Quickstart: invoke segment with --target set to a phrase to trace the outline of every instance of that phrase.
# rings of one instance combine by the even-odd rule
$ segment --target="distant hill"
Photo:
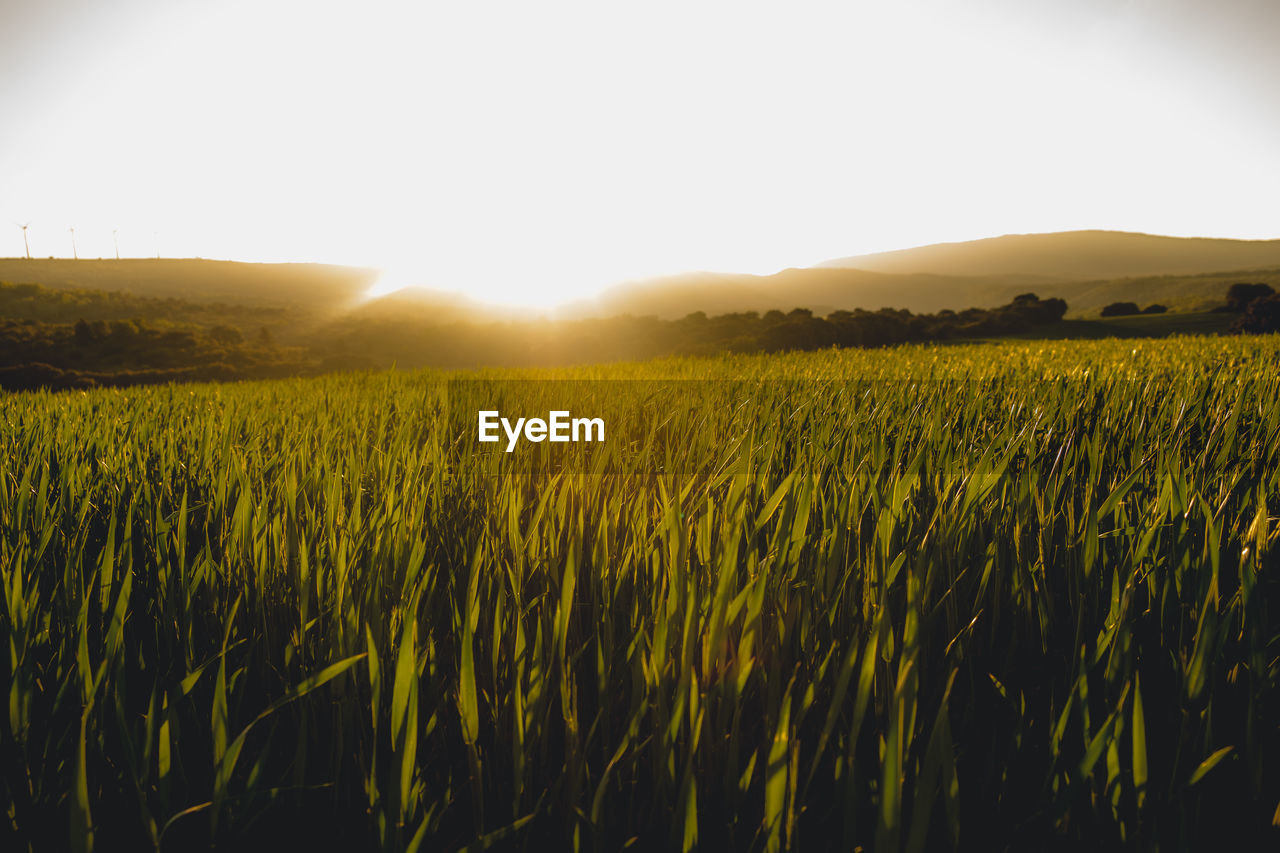
[[[1068,316],[1096,316],[1103,306],[1116,301],[1132,301],[1144,306],[1159,302],[1178,312],[1204,312],[1224,304],[1226,292],[1231,284],[1239,282],[1262,282],[1280,290],[1280,267],[1268,269],[1255,269],[1205,273],[1193,275],[1161,275],[1050,284],[1037,288],[1038,294],[1046,298],[1054,296],[1065,299],[1070,306]]]
[[[885,307],[921,312],[1003,304],[1012,296],[1047,283],[1044,278],[1032,275],[979,278],[927,274],[897,275],[850,269],[809,269],[788,269],[770,276],[697,273],[630,283],[607,290],[595,299],[568,306],[561,312],[564,316],[654,315],[665,318],[679,317],[699,310],[711,314],[805,307],[820,315],[835,310],[859,308],[873,310]]]
[[[154,320],[162,312],[175,321],[201,324],[214,305],[241,314],[264,309],[283,322],[309,328],[343,314],[369,317],[426,316],[438,322],[524,318],[530,313],[526,310],[491,308],[459,294],[422,288],[408,289],[369,299],[365,296],[381,274],[375,269],[304,263],[267,264],[194,259],[128,259],[122,260],[0,259],[0,286],[36,284],[44,289],[44,301],[59,301],[61,311],[73,311],[76,300],[100,301],[114,293],[114,313],[104,314],[100,308],[85,307],[87,317],[145,316]],[[4,315],[48,320],[45,314],[29,309]]]
[[[409,317],[426,318],[436,323],[477,322],[514,322],[549,318],[554,312],[547,309],[531,309],[523,307],[492,305],[477,301],[464,294],[418,287],[410,287],[358,302],[345,313],[349,316],[358,319],[394,320]]]
[[[790,269],[769,276],[697,273],[626,283],[606,290],[596,297],[548,311],[492,307],[460,295],[422,289],[406,290],[368,301],[363,297],[378,278],[377,270],[316,264],[259,264],[195,259],[69,260],[0,259],[0,282],[38,283],[46,288],[130,293],[140,297],[287,311],[277,327],[299,331],[347,314],[372,319],[420,318],[439,323],[522,319],[543,315],[563,319],[633,315],[673,319],[700,311],[710,315],[802,307],[822,316],[835,310],[894,308],[920,313],[1004,305],[1021,292],[1066,299],[1070,317],[1091,317],[1112,301],[1159,302],[1176,311],[1205,311],[1221,303],[1229,285],[1238,281],[1266,282],[1280,289],[1280,240],[1252,241],[1167,237],[1107,231],[1082,231],[1053,234],[1015,235],[841,259],[812,268]]]
[[[1221,271],[1280,267],[1280,240],[1255,241],[1203,238],[1180,238],[1137,233],[1093,230],[1040,234],[1009,235],[965,242],[936,244],[896,251],[848,257],[824,262],[818,266],[828,268],[851,268],[886,273],[910,274],[927,273],[964,276],[1037,275],[1067,280],[1094,280],[1138,276],[1183,275]]]
[[[920,312],[1001,305],[1023,291],[1067,299],[1072,316],[1091,315],[1111,301],[1160,302],[1178,310],[1200,311],[1219,303],[1233,281],[1280,282],[1280,240],[1260,241],[1168,237],[1121,232],[1081,231],[1050,234],[1012,235],[960,243],[940,244],[829,261],[813,268],[785,270],[770,276],[700,273],[629,283],[566,310],[572,315],[652,314],[671,318],[699,310],[714,313],[808,307],[818,313],[839,309],[894,307]]]
[[[45,282],[0,283],[0,389],[64,388],[305,375],[336,370],[423,366],[448,367],[551,365],[645,359],[674,354],[688,355],[997,338],[1151,337],[1172,334],[1216,334],[1230,331],[1241,315],[1213,312],[1236,281],[1262,281],[1280,289],[1280,269],[1067,282],[1033,275],[954,276],[880,273],[854,269],[792,269],[770,276],[693,274],[616,287],[594,301],[550,312],[486,306],[459,294],[412,288],[368,299],[365,271],[309,265],[258,265],[192,260],[164,262],[9,262],[7,274]],[[1167,305],[1171,312],[1100,319],[1101,306],[1116,301]]]
[[[374,317],[425,314],[440,322],[528,317],[529,310],[488,306],[460,295],[424,289],[408,289],[366,301],[363,294],[377,281],[377,270],[315,264],[263,264],[191,259],[70,260],[0,259],[0,282],[35,283],[54,290],[92,290],[195,303],[288,309],[297,320],[313,318],[318,314],[354,314]],[[696,273],[617,286],[598,297],[545,313],[565,318],[630,314],[673,318],[697,311],[715,314],[738,311],[806,307],[819,313],[849,307],[895,307],[921,312],[1007,302],[1005,296],[1045,280],[1036,276],[967,279],[938,275],[901,276],[852,270],[794,269],[771,276]]]
[[[1223,303],[1228,286],[1239,281],[1265,282],[1280,290],[1280,268],[1203,273],[1192,275],[1160,275],[1080,281],[1067,281],[1032,275],[1004,275],[984,277],[878,273],[854,269],[790,269],[771,276],[696,274],[628,284],[605,292],[597,299],[566,307],[561,316],[653,315],[673,319],[699,310],[709,314],[806,307],[821,315],[834,310],[902,308],[918,313],[1002,305],[1024,292],[1065,299],[1069,306],[1068,316],[1096,316],[1103,306],[1116,301],[1134,301],[1144,305],[1159,303],[1178,311],[1205,311]]]
[[[67,259],[0,259],[0,281],[15,283],[37,283],[49,288],[112,291],[157,298],[176,298],[194,302],[331,310],[343,307],[362,296],[380,274],[376,270],[308,263],[268,264],[192,259],[71,260]]]

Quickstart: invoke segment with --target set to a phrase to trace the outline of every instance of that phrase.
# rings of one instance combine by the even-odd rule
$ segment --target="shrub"
[[[1104,307],[1101,312],[1101,316],[1105,317],[1114,316],[1123,316],[1139,314],[1140,312],[1139,306],[1133,302],[1114,302]]]
[[[1239,312],[1244,312],[1253,300],[1269,297],[1275,294],[1274,288],[1264,283],[1235,283],[1230,286],[1227,293],[1227,308],[1232,311]]]
[[[1236,319],[1232,326],[1232,331],[1251,333],[1269,333],[1280,332],[1280,293],[1251,301],[1242,315]]]

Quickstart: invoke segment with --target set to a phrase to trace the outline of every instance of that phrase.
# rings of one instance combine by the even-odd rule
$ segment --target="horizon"
[[[170,267],[178,281],[149,278],[139,293],[162,293],[199,302],[208,295],[202,288],[212,285],[217,302],[240,304],[231,282],[243,273],[229,272],[228,282],[198,277],[198,265],[250,268],[286,270],[287,279],[300,283],[315,275],[339,275],[333,279],[314,279],[326,292],[348,291],[340,305],[342,313],[359,310],[392,296],[405,295],[416,305],[461,312],[470,318],[568,320],[632,314],[674,316],[700,311],[712,315],[799,306],[818,310],[819,315],[856,306],[868,310],[884,306],[924,311],[1001,306],[1018,291],[1045,292],[1050,296],[1066,296],[1077,317],[1098,301],[1097,295],[1085,297],[1081,306],[1063,289],[1090,284],[1149,283],[1211,277],[1261,277],[1271,283],[1280,266],[1279,239],[1251,240],[1082,229],[1069,232],[1009,234],[831,259],[814,266],[792,266],[763,274],[700,270],[617,283],[591,295],[534,305],[498,300],[449,289],[414,286],[392,288],[378,269],[313,261],[247,261],[201,257],[7,257],[0,275],[16,283],[39,280],[43,263],[61,286],[132,290],[131,279],[110,280],[111,264]],[[1174,298],[1175,310],[1204,310],[1206,295],[1193,289]],[[948,299],[934,288],[946,281],[956,292]],[[86,264],[87,279],[74,279],[76,264]],[[906,287],[896,302],[884,288]],[[12,265],[32,264],[32,273],[16,272]],[[1261,253],[1245,247],[1263,247]]]
[[[25,255],[21,223],[30,223],[31,257],[71,256],[96,257],[208,258],[253,263],[319,263],[381,269],[388,284],[455,292],[491,304],[546,306],[590,298],[618,284],[703,271],[764,275],[844,257],[1011,235],[1100,230],[1191,238],[1262,240],[1280,233],[1280,216],[1264,205],[1280,191],[1280,123],[1270,106],[1280,94],[1280,61],[1268,45],[1280,26],[1280,11],[1249,0],[1166,4],[1110,2],[1013,4],[1007,0],[970,0],[941,9],[927,3],[806,4],[780,11],[726,4],[650,4],[640,11],[561,2],[533,10],[498,3],[452,10],[385,3],[357,11],[342,4],[235,4],[214,10],[139,0],[107,8],[81,0],[15,9],[0,40],[0,110],[14,127],[40,130],[0,140],[0,255]]]

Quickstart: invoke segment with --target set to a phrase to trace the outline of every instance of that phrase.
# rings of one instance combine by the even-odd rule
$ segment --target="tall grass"
[[[4,636],[0,779],[4,849],[233,849],[288,835],[293,842],[388,850],[503,847],[724,849],[1025,849],[1080,842],[1190,850],[1230,835],[1272,843],[1280,789],[1280,347],[1273,338],[919,348],[657,363],[553,372],[364,375],[237,385],[9,396],[0,401],[0,632]],[[479,408],[531,416],[562,408],[607,420],[605,444],[502,446],[474,441]]]

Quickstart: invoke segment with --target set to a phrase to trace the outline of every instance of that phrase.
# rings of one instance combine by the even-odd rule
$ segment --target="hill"
[[[1280,267],[1262,270],[1241,270],[1183,275],[1154,275],[1081,281],[1064,281],[1036,275],[947,276],[927,273],[895,274],[832,268],[790,269],[770,276],[695,274],[638,282],[611,289],[595,300],[565,308],[565,316],[653,315],[673,319],[699,310],[709,314],[767,310],[801,305],[821,314],[836,310],[894,308],[923,313],[1007,304],[1018,294],[1031,291],[1044,298],[1057,297],[1068,301],[1070,317],[1096,316],[1103,306],[1116,301],[1134,301],[1144,305],[1157,302],[1177,311],[1201,312],[1221,304],[1230,285],[1239,281],[1264,282],[1280,289]]]
[[[378,277],[377,270],[308,263],[268,264],[198,259],[132,259],[116,260],[0,259],[0,280],[15,283],[37,283],[49,288],[124,292],[154,298],[177,298],[196,302],[325,310],[339,309],[359,299]]]
[[[996,308],[975,305],[958,311],[812,309],[719,311],[698,282],[675,281],[663,296],[695,300],[713,311],[686,311],[676,318],[658,318],[654,313],[551,319],[527,314],[496,319],[475,315],[479,305],[431,291],[411,291],[358,302],[350,310],[321,313],[297,309],[208,303],[107,291],[0,282],[0,389],[63,388],[302,375],[349,369],[424,366],[446,367],[555,365],[641,360],[668,355],[711,355],[726,351],[744,353],[1004,338],[1159,337],[1171,334],[1216,334],[1230,330],[1239,314],[1180,312],[1099,320],[1095,314],[1063,321],[1067,302],[1019,293]],[[850,274],[886,300],[911,295],[942,300],[980,289],[981,281],[840,271],[789,270],[796,287],[784,292],[775,277],[759,278],[748,291],[731,276],[711,279],[720,299],[785,305],[785,292],[814,304],[848,295]],[[1187,282],[1202,288],[1223,276],[1188,277]],[[985,291],[1018,288],[1006,282]],[[1107,292],[1105,286],[1084,284],[1095,292]],[[914,291],[900,285],[906,280],[918,285]]]
[[[193,259],[71,260],[0,259],[0,282],[36,283],[53,290],[118,292],[156,299],[178,299],[188,303],[286,311],[288,316],[264,323],[287,336],[346,315],[382,319],[412,316],[443,323],[526,319],[534,313],[564,319],[634,315],[673,319],[701,311],[709,315],[803,307],[821,315],[838,310],[894,308],[920,313],[1004,305],[1026,291],[1067,300],[1071,317],[1092,317],[1111,301],[1159,302],[1176,311],[1200,312],[1221,303],[1228,286],[1239,281],[1259,281],[1280,287],[1280,242],[1174,238],[1116,232],[1084,231],[1055,234],[1016,235],[842,259],[812,268],[788,269],[772,275],[696,273],[625,283],[588,299],[548,312],[498,308],[440,291],[408,290],[366,301],[365,294],[378,278],[377,270],[316,264],[261,264]]]
[[[889,252],[862,255],[827,261],[818,266],[829,268],[851,268],[884,273],[928,273],[965,276],[1036,275],[1067,280],[1095,280],[1139,276],[1184,275],[1226,270],[1242,270],[1280,267],[1280,240],[1255,241],[1205,238],[1181,238],[1126,232],[1092,230],[1039,234],[1008,235],[965,242],[937,244]]]
[[[962,309],[973,306],[991,307],[1007,302],[1016,294],[1045,285],[1043,277],[1023,275],[982,278],[928,274],[898,275],[851,269],[792,268],[769,276],[699,273],[635,282],[608,289],[598,298],[566,307],[565,316],[611,316],[620,314],[651,315],[673,319],[699,310],[709,314],[780,309],[802,306],[821,314],[836,310],[893,308],[921,312]]]
[[[1180,312],[1203,312],[1221,305],[1231,284],[1239,282],[1262,282],[1280,289],[1280,268],[1201,273],[1194,275],[1157,275],[1050,284],[1037,288],[1041,296],[1065,298],[1071,306],[1070,316],[1096,316],[1103,306],[1116,301],[1131,301],[1144,305],[1158,302]]]
[[[890,307],[920,312],[997,306],[1030,289],[1043,297],[1064,298],[1071,307],[1070,316],[1091,316],[1113,301],[1159,302],[1179,311],[1204,311],[1221,302],[1228,287],[1239,280],[1280,284],[1280,240],[1258,241],[1171,237],[1110,231],[1080,231],[1049,234],[1010,235],[961,243],[948,243],[828,261],[814,268],[790,269],[768,276],[699,273],[625,284],[570,309],[572,313],[604,316],[621,313],[675,317],[699,310],[708,312],[759,311],[800,304],[817,312]]]

